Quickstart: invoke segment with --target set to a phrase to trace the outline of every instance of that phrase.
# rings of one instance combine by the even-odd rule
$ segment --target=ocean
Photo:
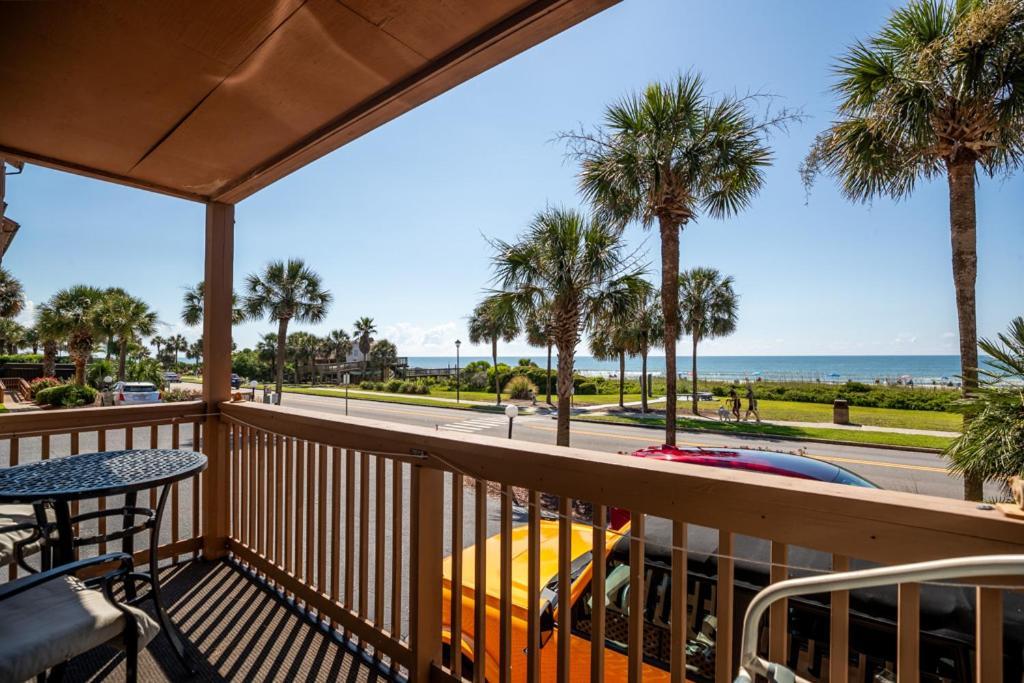
[[[734,380],[760,377],[765,380],[841,382],[851,380],[872,383],[876,380],[891,382],[913,380],[915,384],[940,384],[957,383],[960,372],[960,356],[952,355],[871,355],[867,356],[698,356],[698,376],[708,379]],[[588,356],[576,356],[575,363],[577,371],[583,374],[618,376],[618,361],[600,361]],[[410,367],[431,368],[455,367],[456,357],[409,357]],[[648,358],[648,371],[656,375],[664,375],[665,365],[663,356]],[[626,376],[639,376],[642,361],[638,357],[626,359]],[[678,358],[678,372],[685,377],[689,375],[692,360],[689,355]],[[475,360],[491,361],[490,357],[462,356],[459,361],[462,367]],[[515,366],[523,356],[499,356],[499,362]],[[543,368],[547,356],[526,356]],[[553,368],[557,360],[553,354]]]

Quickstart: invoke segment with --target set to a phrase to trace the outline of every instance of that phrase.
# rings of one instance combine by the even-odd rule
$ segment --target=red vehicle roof
[[[818,459],[787,453],[746,449],[706,448],[682,448],[663,445],[643,448],[633,452],[632,456],[707,466],[743,470],[796,478],[874,488],[878,488],[875,484],[846,469]]]

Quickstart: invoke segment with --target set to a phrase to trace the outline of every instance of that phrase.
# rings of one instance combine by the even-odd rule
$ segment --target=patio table
[[[54,544],[55,560],[59,565],[75,561],[78,547],[121,539],[123,552],[133,555],[135,535],[149,530],[149,572],[133,572],[133,578],[148,582],[152,589],[140,599],[136,594],[134,579],[125,583],[126,596],[130,604],[136,604],[146,598],[152,598],[160,625],[185,668],[191,672],[195,670],[187,657],[182,640],[169,618],[160,599],[160,584],[157,553],[162,519],[169,491],[174,482],[189,478],[206,469],[207,457],[195,451],[159,449],[134,449],[91,453],[38,461],[0,470],[0,502],[47,504],[54,509],[56,538]],[[110,516],[122,516],[122,529],[96,536],[76,536],[74,526],[80,522]],[[71,516],[70,502],[122,494],[125,498],[122,506]],[[156,508],[139,507],[137,503],[138,492],[158,486],[160,490]]]

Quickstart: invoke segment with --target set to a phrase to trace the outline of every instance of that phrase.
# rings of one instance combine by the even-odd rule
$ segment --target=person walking
[[[748,407],[744,417],[744,421],[748,421],[751,414],[755,416],[757,424],[761,422],[758,407],[757,400],[755,396],[752,384],[748,382],[746,396],[748,403]]]
[[[740,420],[740,415],[741,401],[739,397],[735,386],[731,386],[729,394],[729,401],[733,416],[738,423]]]

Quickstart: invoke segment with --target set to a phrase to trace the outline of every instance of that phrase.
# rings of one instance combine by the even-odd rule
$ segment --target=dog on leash
[[[731,421],[732,415],[728,408],[724,405],[720,405],[717,412],[720,421],[726,422]]]

